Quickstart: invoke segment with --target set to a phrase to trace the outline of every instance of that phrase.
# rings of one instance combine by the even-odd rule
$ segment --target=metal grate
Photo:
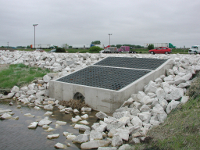
[[[154,70],[160,66],[162,64],[168,60],[166,59],[160,59],[144,58],[139,58],[123,57],[108,57],[95,64],[94,65],[110,66],[117,67],[135,68],[140,69],[145,69]]]
[[[114,90],[119,90],[138,79],[146,74],[150,72],[151,71],[145,70],[141,70],[127,69],[117,68],[103,67],[95,66],[91,66],[84,69],[78,71],[67,76],[61,78],[56,81],[58,81],[70,83],[83,85],[88,86],[103,88]]]

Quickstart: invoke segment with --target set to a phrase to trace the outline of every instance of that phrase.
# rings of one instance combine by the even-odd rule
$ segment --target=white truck
[[[162,47],[175,48],[177,47],[170,43],[145,43],[144,46],[146,48],[151,44],[155,45],[154,46],[154,48]]]
[[[193,45],[188,51],[189,54],[200,54],[200,45]]]

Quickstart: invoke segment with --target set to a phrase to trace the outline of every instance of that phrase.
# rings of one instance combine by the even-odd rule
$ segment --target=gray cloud
[[[41,44],[52,44],[60,46],[66,42],[70,45],[77,44],[89,44],[95,40],[100,40],[103,44],[107,45],[109,41],[108,33],[112,33],[111,38],[111,44],[136,44],[143,45],[150,42],[159,43],[165,43],[170,42],[179,47],[187,46],[188,47],[195,44],[199,44],[200,22],[199,18],[200,10],[199,11],[200,1],[192,0],[164,0],[160,1],[156,0],[142,0],[138,1],[130,0],[100,0],[76,0],[72,1],[68,0],[31,0],[27,1],[23,0],[13,1],[0,0],[0,22],[0,46],[5,45],[9,42],[13,46],[23,45],[25,46],[33,44],[34,29],[32,24],[36,23],[40,24],[36,28],[36,43]]]

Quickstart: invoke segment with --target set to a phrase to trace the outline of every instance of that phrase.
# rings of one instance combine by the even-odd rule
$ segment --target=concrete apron
[[[173,64],[173,60],[169,59],[156,69],[150,72],[123,88],[117,91],[101,88],[82,85],[63,82],[57,81],[59,79],[50,81],[49,86],[49,94],[51,98],[54,98],[58,100],[63,100],[68,101],[74,98],[74,95],[78,93],[78,92],[82,94],[85,98],[85,103],[89,105],[92,109],[99,111],[101,111],[107,113],[112,113],[123,104],[123,102],[127,100],[132,94],[136,94],[138,91],[142,91],[144,90],[144,86],[148,84],[150,80],[154,81],[154,80],[162,75],[166,75],[166,70],[172,68]]]

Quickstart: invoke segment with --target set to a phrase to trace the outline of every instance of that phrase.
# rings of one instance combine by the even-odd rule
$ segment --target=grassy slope
[[[161,125],[157,127],[156,127],[149,131],[147,140],[148,139],[152,139],[148,141],[149,143],[142,144],[136,145],[136,149],[155,150],[180,150],[178,149],[193,150],[200,149],[200,93],[200,76],[198,76],[198,77],[193,83],[189,89],[188,94],[190,97],[189,101],[186,104],[180,105],[168,115],[168,117],[165,122]]]
[[[10,65],[9,68],[4,70],[0,71],[0,89],[9,89],[16,85],[17,86],[21,86],[28,83],[32,82],[35,79],[39,77],[42,77],[49,72],[47,69],[43,69],[34,67],[30,67],[26,66],[23,64],[18,64],[14,65]]]

